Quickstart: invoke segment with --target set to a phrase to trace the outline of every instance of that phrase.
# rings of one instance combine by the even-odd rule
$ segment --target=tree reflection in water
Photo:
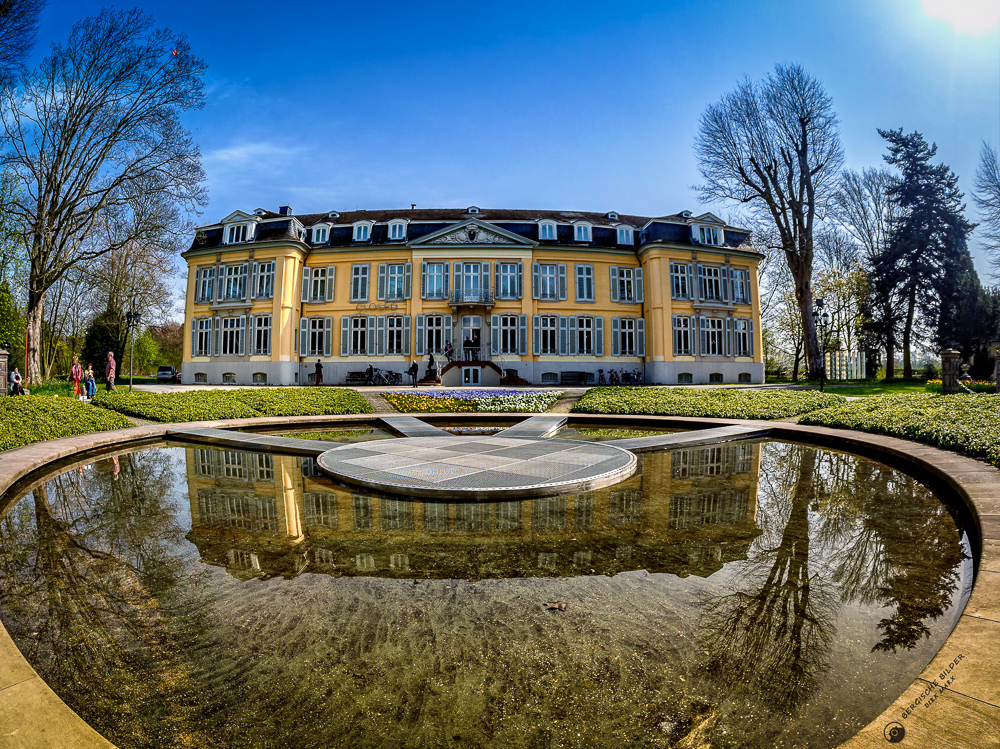
[[[707,703],[692,705],[682,727],[692,747],[711,736],[714,746],[768,746],[781,734],[795,731],[794,718],[813,696],[829,666],[837,616],[842,604],[855,603],[892,609],[877,627],[883,636],[872,645],[872,652],[911,649],[930,632],[928,625],[952,606],[964,553],[954,521],[937,498],[911,478],[890,468],[842,454],[789,444],[770,444],[762,457],[757,519],[762,531],[745,561],[737,562],[732,584],[724,594],[705,597],[699,625],[704,669],[716,695]],[[716,729],[725,723],[725,737]]]
[[[0,521],[0,599],[8,631],[45,681],[85,720],[101,727],[107,738],[142,745],[170,745],[189,731],[190,708],[183,697],[187,675],[178,657],[171,619],[180,615],[190,620],[198,609],[188,597],[198,585],[179,585],[184,568],[176,549],[183,536],[172,502],[175,472],[165,451],[150,450],[103,461],[57,476],[34,490]]]

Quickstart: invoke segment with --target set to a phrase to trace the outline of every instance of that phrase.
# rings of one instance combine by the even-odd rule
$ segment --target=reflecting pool
[[[781,442],[750,442],[640,455],[640,472],[617,486],[590,493],[521,501],[464,504],[373,495],[319,477],[312,459],[172,444],[126,453],[67,471],[9,505],[0,525],[0,619],[38,672],[73,709],[119,747],[672,747],[833,747],[882,712],[915,678],[950,633],[972,580],[966,540],[948,508],[916,479],[852,455]],[[384,438],[384,432],[340,434],[346,440]]]

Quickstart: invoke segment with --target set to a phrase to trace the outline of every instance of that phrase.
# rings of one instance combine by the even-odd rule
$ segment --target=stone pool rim
[[[973,589],[953,631],[923,672],[882,714],[841,745],[839,749],[886,746],[885,729],[896,721],[905,726],[905,746],[1000,747],[995,737],[1000,735],[1000,470],[981,461],[916,442],[881,435],[780,422],[709,418],[603,414],[568,414],[567,426],[626,426],[692,429],[731,426],[765,427],[772,429],[771,438],[849,452],[905,470],[946,489],[967,510],[975,573]],[[353,414],[340,416],[272,417],[145,425],[126,429],[67,437],[0,452],[0,491],[5,497],[13,487],[21,494],[67,468],[63,462],[77,458],[82,463],[104,454],[140,449],[169,440],[168,431],[179,427],[266,430],[345,425],[379,427],[379,414]],[[76,747],[115,747],[60,700],[26,661],[4,628],[0,625],[0,724],[3,735],[0,745],[30,748]],[[429,423],[510,422],[529,418],[535,414],[411,414]],[[950,669],[947,686],[938,677]]]

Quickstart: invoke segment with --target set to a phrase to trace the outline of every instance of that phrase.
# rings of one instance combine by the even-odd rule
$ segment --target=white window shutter
[[[501,263],[498,261],[494,263],[493,275],[494,281],[494,287],[493,291],[495,299],[499,299],[501,295]]]
[[[336,266],[327,266],[326,301],[330,302],[334,301],[335,295]]]
[[[214,326],[214,350],[217,357],[221,355],[221,318],[216,316]]]
[[[377,291],[377,300],[384,300],[386,296],[386,264],[381,262],[378,266]]]
[[[408,300],[411,298],[412,282],[412,262],[406,262],[404,272],[404,299]]]
[[[350,356],[350,317],[344,314],[341,318],[340,347],[340,353],[342,357],[346,357]]]
[[[703,357],[705,355],[707,348],[707,322],[706,318],[702,316],[700,320],[699,352]]]
[[[754,324],[751,318],[748,322],[748,341],[749,355],[751,358],[754,357]]]
[[[224,294],[225,266],[220,264],[217,271],[218,285],[216,299],[218,301],[222,301]]]
[[[454,263],[454,288],[457,292],[461,292],[463,290],[462,273],[462,264],[459,260]]]
[[[481,284],[480,288],[483,293],[487,293],[491,290],[490,277],[490,271],[491,265],[488,261],[481,264]]]
[[[248,262],[244,262],[241,267],[240,275],[241,295],[242,300],[247,301],[249,298],[249,286],[248,279],[250,263]]]
[[[558,266],[558,285],[559,300],[564,301],[568,299],[567,278],[567,265],[561,262]]]
[[[495,314],[490,316],[490,329],[491,351],[493,355],[498,355],[500,352],[500,316]]]
[[[367,356],[374,356],[376,351],[376,316],[367,316]]]
[[[697,324],[697,318],[693,315],[689,317],[689,333],[691,350],[690,351],[690,355],[694,356],[700,353],[700,349],[698,348],[699,342]]]
[[[519,314],[518,341],[518,348],[520,355],[524,356],[527,355],[527,314]]]
[[[698,277],[698,299],[704,302],[705,296],[706,288],[705,268],[700,264],[697,265]]]
[[[411,316],[409,314],[404,315],[403,324],[403,356],[410,356],[411,346]]]
[[[324,346],[323,355],[329,357],[332,353],[332,334],[333,326],[332,317],[325,317],[324,324]]]
[[[568,355],[568,318],[565,316],[559,316],[558,322],[559,326],[558,332],[559,338],[559,355],[564,356]]]
[[[641,317],[636,320],[636,353],[638,357],[645,357],[646,353],[645,348],[645,333],[644,318]]]
[[[569,326],[568,335],[568,345],[567,354],[573,356],[577,354],[577,316],[570,316],[568,322]]]
[[[611,293],[611,302],[619,302],[619,274],[617,266],[611,266],[610,271]]]
[[[423,356],[425,353],[425,314],[418,314],[416,317],[416,341],[415,352],[417,356]]]
[[[620,356],[620,321],[619,317],[612,317],[611,336],[612,334],[612,356],[616,357]]]
[[[311,269],[307,267],[303,267],[301,293],[301,301],[304,302],[308,301],[310,292],[311,273]]]
[[[519,300],[523,298],[523,264],[520,260],[517,264],[517,297]]]
[[[204,270],[204,273],[208,274],[209,281],[207,290],[209,294],[202,300],[205,301],[210,302],[214,299],[214,295],[216,286],[216,267],[212,267]]]
[[[751,277],[750,272],[748,269],[745,273],[745,288],[744,301],[747,305],[751,303]]]
[[[730,278],[729,269],[724,266],[721,270],[721,283],[722,301],[727,302],[730,296]]]
[[[449,293],[450,264],[447,262],[443,262],[443,294],[446,299]]]
[[[196,318],[192,320],[191,335],[191,356],[194,357],[197,355],[197,343],[198,319]]]
[[[539,264],[534,262],[532,264],[532,299],[538,299],[539,291]]]
[[[250,289],[249,298],[254,300],[256,292],[257,281],[259,270],[259,264],[256,260],[252,265],[252,269],[250,281]]]
[[[268,344],[266,350],[266,355],[272,355],[272,345],[274,333],[273,322],[273,315],[267,315],[268,323],[267,325],[268,329]]]
[[[680,355],[681,334],[678,325],[678,315],[672,315],[672,322],[671,326],[672,332],[672,351],[674,356]]]
[[[733,320],[730,318],[726,318],[725,325],[725,349],[724,351],[726,356],[733,356]]]
[[[443,341],[442,345],[445,343],[453,343],[453,332],[452,328],[453,324],[453,316],[449,314],[443,316]]]
[[[533,324],[532,347],[533,355],[537,356],[540,355],[540,316],[536,314],[537,315],[533,315]]]
[[[640,303],[644,303],[644,295],[643,272],[642,267],[635,269],[635,286],[636,302]]]
[[[426,261],[421,261],[421,275],[420,296],[421,300],[426,298],[427,274],[427,265],[428,265]]]
[[[381,315],[376,317],[376,329],[375,333],[376,341],[376,356],[386,356],[386,316]]]
[[[604,356],[604,322],[602,316],[594,316],[594,350],[595,356],[602,357]]]
[[[693,265],[689,262],[686,267],[687,269],[687,291],[688,293],[687,298],[694,299],[695,295],[694,287],[695,279]]]
[[[300,330],[299,353],[299,357],[305,357],[309,354],[308,347],[308,318],[302,317],[300,320]]]

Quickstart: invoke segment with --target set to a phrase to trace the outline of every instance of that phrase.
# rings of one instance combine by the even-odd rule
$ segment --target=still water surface
[[[0,525],[0,619],[38,672],[69,705],[119,747],[674,747],[834,747],[875,717],[907,687],[949,635],[972,577],[964,537],[948,510],[925,487],[902,473],[852,455],[765,441],[642,455],[639,474],[608,490],[526,501],[471,504],[411,501],[355,492],[319,477],[310,459],[208,448],[169,446],[125,454],[68,471],[10,506]],[[388,436],[372,430],[324,435],[326,439],[359,440]]]

